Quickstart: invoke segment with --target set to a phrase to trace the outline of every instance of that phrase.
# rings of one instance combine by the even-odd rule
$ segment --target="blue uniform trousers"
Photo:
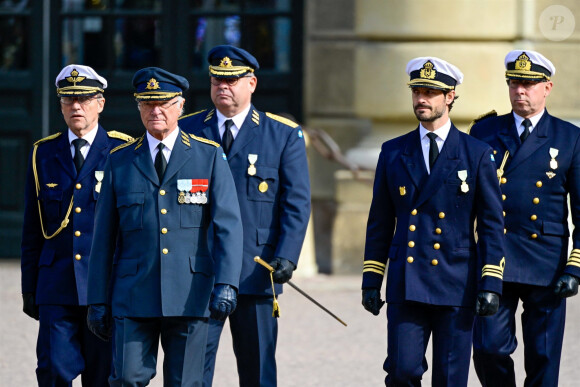
[[[237,306],[233,314],[228,317],[232,336],[234,352],[236,356],[240,387],[273,387],[277,385],[275,356],[278,328],[277,319],[272,316],[273,297],[239,295]],[[215,368],[215,362],[221,333],[225,322],[210,319],[205,362],[204,387],[211,387]]]
[[[483,386],[516,386],[515,379],[514,364],[511,355],[517,347],[515,315],[520,298],[522,300],[523,312],[521,316],[526,375],[525,386],[557,387],[565,322],[566,304],[565,300],[555,295],[552,287],[537,286],[505,282],[498,313],[492,316],[476,318],[474,333],[474,365],[479,379]]]
[[[162,317],[158,318],[115,318],[115,376],[110,378],[110,386],[147,386],[156,373],[158,346],[160,340],[164,353],[163,375],[165,387],[198,387],[202,385],[204,350],[207,334],[207,319],[183,317]]]
[[[385,386],[420,386],[423,373],[428,369],[425,354],[430,337],[433,336],[433,343],[432,386],[452,386],[456,387],[467,386],[471,349],[472,330],[474,314],[471,308],[431,305],[413,302],[391,303],[387,305],[388,335],[387,357],[383,367],[387,374],[385,381]]]
[[[37,346],[38,367],[36,371],[39,387],[49,387],[72,386],[72,381],[80,374],[83,387],[90,386],[100,387],[108,385],[107,381],[112,369],[112,345],[101,340],[88,330],[86,322],[87,306],[45,305],[39,305],[39,332]]]

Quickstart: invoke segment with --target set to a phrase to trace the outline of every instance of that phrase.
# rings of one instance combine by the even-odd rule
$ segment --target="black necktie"
[[[222,145],[224,149],[225,154],[228,155],[234,140],[233,135],[230,129],[233,124],[233,120],[229,119],[225,121],[225,130],[222,139]]]
[[[85,160],[80,149],[89,142],[84,139],[80,138],[78,138],[72,141],[72,145],[74,146],[75,152],[73,159],[76,169],[77,173],[79,172]]]
[[[429,162],[430,170],[432,170],[434,164],[439,154],[439,149],[437,144],[436,139],[438,136],[434,133],[431,132],[426,134],[429,137],[430,141],[429,158]]]
[[[529,129],[532,125],[530,120],[526,118],[522,123],[523,127],[524,125],[524,130],[520,136],[520,139],[522,143],[523,143],[530,134],[530,130]]]
[[[164,173],[166,169],[167,163],[162,151],[165,147],[163,143],[159,143],[157,147],[158,149],[157,155],[156,155],[154,164],[159,180],[160,184],[162,182]]]

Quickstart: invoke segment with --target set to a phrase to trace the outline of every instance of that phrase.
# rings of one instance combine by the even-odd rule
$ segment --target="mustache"
[[[422,108],[426,108],[431,109],[431,106],[422,104],[418,104],[414,106],[414,109]]]

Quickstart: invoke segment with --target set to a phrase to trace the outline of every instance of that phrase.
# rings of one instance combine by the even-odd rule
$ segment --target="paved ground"
[[[279,339],[277,356],[279,387],[318,387],[323,386],[344,387],[383,386],[384,373],[382,365],[386,352],[386,319],[384,315],[375,317],[365,311],[360,304],[360,278],[356,276],[330,276],[320,275],[312,278],[298,278],[293,281],[348,323],[348,327],[344,327],[289,287],[279,300],[281,311]],[[35,386],[35,344],[38,324],[21,312],[20,277],[18,261],[0,261],[0,386]],[[576,322],[580,320],[580,297],[568,303],[568,322],[565,340],[559,386],[564,387],[578,386],[580,378],[580,368],[576,365],[580,354],[580,325]],[[224,334],[218,356],[215,383],[215,387],[229,387],[237,385],[237,378],[229,334]],[[516,366],[519,371],[518,387],[523,385],[523,350],[519,347],[515,354]],[[479,386],[473,368],[470,373],[469,386]],[[157,387],[163,386],[159,374],[150,385]],[[424,385],[430,385],[430,370],[424,376]],[[80,382],[75,381],[74,386],[80,386]]]

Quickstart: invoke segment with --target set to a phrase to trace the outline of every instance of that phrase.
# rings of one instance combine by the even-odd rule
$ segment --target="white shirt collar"
[[[87,141],[89,146],[93,143],[95,138],[96,138],[98,126],[98,123],[88,132],[81,138]],[[76,134],[75,135],[69,127],[68,131],[68,135],[69,145],[72,146],[72,141],[78,138],[79,138]]]
[[[234,123],[234,127],[233,125],[231,129],[234,138],[236,138],[237,134],[241,128],[248,114],[252,104],[249,104],[248,107],[241,112],[236,115],[232,117],[226,117],[220,112],[216,108],[217,122],[220,134],[220,138],[222,137],[225,129],[224,122],[230,118]]]
[[[441,127],[433,131],[438,137],[438,141],[440,138],[443,143],[446,139],[449,133],[451,126],[451,121],[449,118],[448,121]],[[421,140],[427,139],[427,141],[429,141],[428,137],[426,135],[431,131],[429,131],[423,127],[422,123],[420,123],[419,127]]]
[[[522,123],[525,119],[512,111],[514,117],[516,128],[518,132],[518,136],[519,134],[520,136],[524,129],[523,128]],[[529,118],[532,124],[532,125],[529,129],[531,133],[533,130],[537,125],[539,121],[543,115],[545,110],[543,109],[541,112]]]
[[[167,162],[169,162],[169,157],[173,149],[178,136],[180,131],[179,127],[175,128],[168,136],[161,141],[153,137],[148,131],[146,134],[149,146],[150,153],[153,160],[154,160],[157,153],[157,145],[161,142],[166,146],[163,151],[166,158]]]

